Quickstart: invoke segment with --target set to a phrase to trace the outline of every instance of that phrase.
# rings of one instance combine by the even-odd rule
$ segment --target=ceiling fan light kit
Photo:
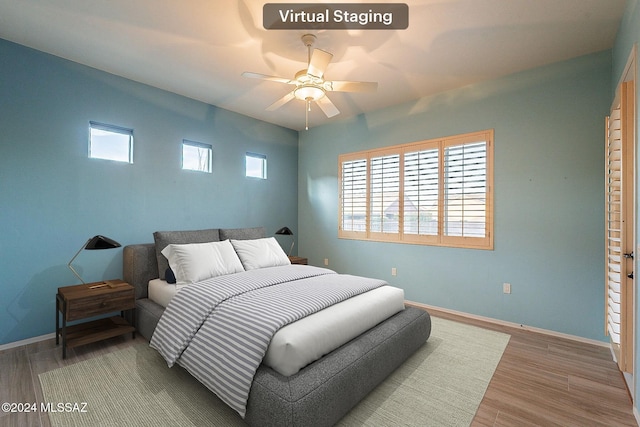
[[[308,68],[297,72],[293,79],[289,79],[250,72],[244,72],[243,77],[254,78],[294,85],[294,89],[269,106],[267,110],[272,111],[281,107],[293,99],[305,101],[305,129],[308,129],[308,114],[311,109],[311,103],[315,102],[327,117],[332,117],[340,113],[327,95],[327,91],[354,92],[369,92],[377,90],[377,83],[373,82],[330,81],[324,80],[324,73],[333,56],[332,54],[320,49],[314,49],[312,54],[311,49],[316,40],[316,36],[312,34],[305,34],[300,38],[308,51]]]
[[[324,82],[319,78],[309,75],[306,70],[301,70],[295,75],[296,85],[296,89],[294,89],[294,96],[298,99],[305,101],[316,101],[325,96],[326,92],[322,86]]]

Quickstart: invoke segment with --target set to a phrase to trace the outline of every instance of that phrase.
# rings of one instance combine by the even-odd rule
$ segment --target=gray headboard
[[[125,246],[123,250],[123,280],[135,287],[135,299],[148,298],[148,284],[150,280],[160,277],[164,277],[164,272],[168,266],[165,258],[160,252],[170,243],[176,244],[199,243],[230,239],[240,240],[262,238],[266,237],[265,227],[253,227],[251,228],[217,229],[178,231],[160,231],[154,233],[155,243],[136,244]]]
[[[138,244],[125,246],[123,250],[123,280],[135,287],[135,299],[148,298],[148,284],[150,280],[159,277],[154,243]]]

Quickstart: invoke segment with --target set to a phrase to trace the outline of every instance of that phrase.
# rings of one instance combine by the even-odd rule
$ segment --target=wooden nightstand
[[[292,265],[293,264],[297,264],[306,265],[308,264],[308,260],[309,259],[296,256],[290,256],[288,257]]]
[[[134,287],[121,280],[110,280],[106,281],[64,287],[60,287],[56,296],[56,345],[59,345],[59,336],[62,335],[62,349],[63,359],[66,358],[66,349],[98,341],[132,332],[132,337],[135,338],[135,327],[129,324],[124,318],[124,311],[132,310],[132,321],[135,325],[135,304]],[[121,316],[115,316],[68,326],[67,322],[87,318],[117,311],[121,311]],[[62,317],[62,328],[59,324],[60,313]]]

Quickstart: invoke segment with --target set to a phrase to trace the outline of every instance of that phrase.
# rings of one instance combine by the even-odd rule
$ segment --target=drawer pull
[[[107,305],[107,304],[104,300],[101,304],[101,307],[106,307]]]

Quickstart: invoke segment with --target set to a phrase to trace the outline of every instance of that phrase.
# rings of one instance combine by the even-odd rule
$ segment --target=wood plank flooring
[[[632,402],[623,377],[612,357],[609,348],[467,318],[430,309],[431,315],[510,334],[510,341],[496,370],[471,426],[477,427],[498,426],[637,426],[632,410]]]
[[[632,404],[623,379],[607,348],[489,323],[434,310],[429,310],[432,315],[510,334],[511,338],[473,421],[472,426],[637,426],[632,410]],[[127,335],[68,350],[68,358],[62,361],[60,349],[52,339],[0,352],[0,402],[35,402],[39,405],[43,400],[38,374],[124,348],[145,341],[139,336],[134,340]],[[16,414],[0,412],[0,426],[49,427],[48,415],[39,412]]]

